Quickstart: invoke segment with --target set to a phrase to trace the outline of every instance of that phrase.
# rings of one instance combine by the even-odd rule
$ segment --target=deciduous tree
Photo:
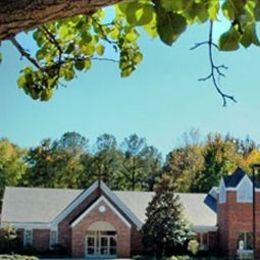
[[[168,0],[141,0],[125,1],[115,0],[87,1],[77,0],[70,2],[64,0],[54,1],[19,0],[15,1],[2,0],[0,4],[0,40],[10,40],[19,53],[29,61],[30,65],[22,69],[18,82],[19,87],[34,99],[48,101],[57,87],[74,78],[77,71],[88,71],[91,67],[93,60],[108,60],[117,62],[123,77],[130,75],[142,60],[142,54],[138,44],[139,35],[145,31],[151,37],[159,37],[166,45],[171,45],[185,32],[187,28],[195,24],[208,23],[209,27],[208,37],[200,42],[195,44],[193,49],[203,46],[207,47],[210,66],[208,75],[200,79],[205,81],[211,79],[216,91],[222,96],[224,106],[228,99],[235,101],[234,97],[223,92],[218,82],[218,77],[224,77],[225,65],[216,63],[214,59],[214,50],[231,51],[237,50],[241,46],[246,48],[252,45],[259,46],[260,42],[256,32],[256,26],[260,19],[260,0],[178,0],[174,1]],[[37,49],[35,53],[27,51],[27,47],[22,45],[15,36],[18,32],[33,30],[28,36],[33,38],[37,45]],[[228,30],[221,33],[217,44],[212,40],[214,25],[222,14],[230,25]],[[103,56],[110,45],[117,56],[116,61]],[[116,5],[113,13],[107,16],[102,8],[109,5]]]

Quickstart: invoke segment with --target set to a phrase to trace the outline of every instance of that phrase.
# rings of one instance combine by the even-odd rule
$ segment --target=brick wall
[[[223,254],[230,256],[235,256],[237,252],[238,245],[237,245],[239,233],[242,232],[252,232],[252,203],[238,203],[236,196],[236,191],[227,191],[227,199],[226,203],[218,204],[218,216],[219,234],[220,248]],[[257,231],[257,244],[259,245],[260,241],[260,194],[256,192],[256,205],[258,204],[256,210],[257,218],[256,216],[257,222],[257,228],[259,231]],[[258,251],[259,256],[260,258],[260,247]]]
[[[142,240],[142,235],[140,231],[139,231],[134,227],[132,227],[131,234],[131,253],[132,255],[139,254],[143,251]]]
[[[66,248],[69,253],[71,252],[71,232],[70,223],[87,208],[88,208],[91,203],[96,200],[99,195],[99,191],[97,190],[96,190],[89,196],[76,208],[62,221],[59,223],[58,228],[58,239],[59,243],[62,247]]]
[[[107,210],[103,213],[100,213],[98,209],[100,205],[104,205],[104,202],[101,201],[91,212],[74,227],[72,229],[71,243],[72,253],[72,257],[84,257],[85,253],[85,236],[89,226],[95,222],[100,221],[108,222],[116,229],[117,233],[117,253],[118,257],[129,257],[131,252],[131,229],[121,220],[117,214],[107,206],[106,205]]]
[[[217,232],[210,232],[208,233],[209,243],[209,251],[215,253],[217,252],[218,246],[218,236]]]
[[[43,252],[48,250],[49,248],[49,242],[50,234],[50,230],[34,229],[33,232],[33,247],[39,252]]]

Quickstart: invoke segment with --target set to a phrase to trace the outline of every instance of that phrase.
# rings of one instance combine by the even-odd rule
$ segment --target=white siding
[[[241,181],[237,189],[237,202],[244,203],[248,203],[252,202],[253,197],[252,190],[252,183],[248,176],[246,175]]]
[[[226,191],[223,179],[222,177],[220,185],[219,198],[219,203],[226,203]]]

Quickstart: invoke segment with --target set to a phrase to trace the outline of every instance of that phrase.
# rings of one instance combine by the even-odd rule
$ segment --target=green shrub
[[[194,255],[196,255],[199,249],[199,242],[197,240],[193,239],[189,241],[188,246],[188,251],[189,251]]]

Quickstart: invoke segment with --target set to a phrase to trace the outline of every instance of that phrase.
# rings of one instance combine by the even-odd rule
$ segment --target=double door
[[[95,231],[91,232],[88,232],[86,236],[86,249],[85,247],[86,252],[86,256],[101,257],[115,257],[117,254],[117,236],[115,231]]]

